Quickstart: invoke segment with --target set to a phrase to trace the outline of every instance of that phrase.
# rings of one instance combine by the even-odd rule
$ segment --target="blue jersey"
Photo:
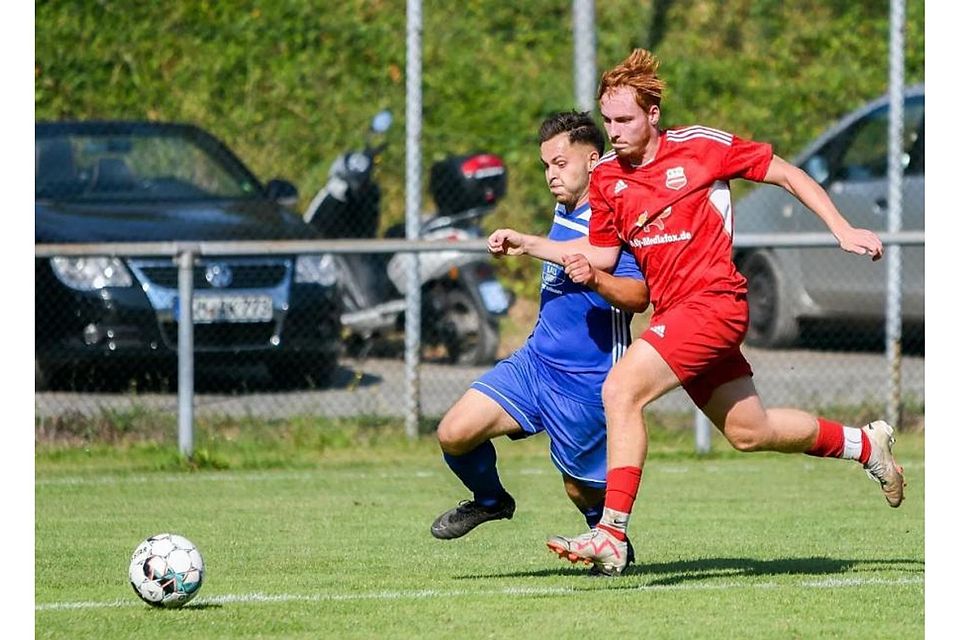
[[[597,293],[587,287],[568,280],[562,266],[544,261],[542,271],[540,311],[538,321],[528,341],[530,348],[545,362],[565,373],[595,373],[604,376],[629,346],[631,314],[613,307]],[[569,213],[564,206],[558,204],[555,210],[553,224],[548,236],[551,240],[566,241],[588,236],[591,210],[588,202]],[[613,275],[643,279],[635,259],[630,251],[621,251]],[[600,395],[598,390],[587,395]]]
[[[532,334],[523,346],[475,381],[470,387],[488,396],[514,418],[526,436],[545,431],[550,435],[551,458],[561,472],[591,487],[604,488],[606,481],[606,424],[601,395],[603,383],[611,367],[629,346],[631,314],[615,309],[598,294],[567,279],[561,265],[543,262],[540,313]],[[591,210],[588,203],[568,214],[562,205],[556,208],[549,239],[561,241],[571,240],[588,235]],[[623,277],[643,278],[631,251],[622,251],[613,274]]]

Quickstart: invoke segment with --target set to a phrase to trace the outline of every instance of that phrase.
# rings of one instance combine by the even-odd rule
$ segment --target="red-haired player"
[[[602,77],[598,93],[601,117],[613,150],[601,159],[590,180],[590,245],[578,249],[590,261],[580,260],[567,272],[575,282],[593,283],[599,269],[608,270],[624,244],[631,248],[647,281],[654,311],[647,329],[610,371],[602,390],[608,432],[607,485],[603,517],[596,527],[577,537],[554,536],[546,544],[563,558],[595,564],[606,574],[620,574],[626,563],[626,534],[647,452],[647,435],[643,415],[645,406],[680,385],[738,451],[773,451],[852,459],[860,463],[880,484],[889,505],[897,508],[903,499],[903,476],[892,455],[893,428],[880,420],[860,428],[850,427],[794,409],[764,407],[752,381],[752,371],[740,348],[748,327],[747,282],[732,262],[732,212],[729,181],[738,178],[780,185],[823,220],[844,250],[879,260],[884,247],[875,233],[850,226],[823,189],[802,170],[773,154],[770,144],[749,141],[716,129],[700,126],[661,130],[659,126],[663,81],[656,75],[659,62],[652,53],[639,49]],[[488,243],[502,253],[529,253],[548,260],[572,251],[560,245],[523,246],[525,237],[511,230],[497,230]]]

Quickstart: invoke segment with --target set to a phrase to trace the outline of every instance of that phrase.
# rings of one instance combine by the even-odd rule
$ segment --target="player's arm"
[[[527,255],[557,264],[562,264],[563,256],[578,253],[585,255],[596,268],[606,271],[612,270],[616,264],[620,251],[620,247],[600,247],[591,245],[586,237],[565,241],[556,241],[545,237],[520,233],[512,229],[498,229],[489,236],[487,246],[489,252],[495,256],[514,256]]]
[[[870,255],[873,260],[879,260],[883,254],[883,246],[878,236],[870,230],[852,227],[838,210],[824,189],[803,170],[774,154],[763,182],[778,185],[790,193],[822,220],[837,239],[842,249],[860,255]]]
[[[573,282],[584,285],[595,291],[612,305],[625,311],[636,313],[642,313],[648,308],[650,300],[649,288],[644,280],[630,277],[615,276],[605,271],[594,268],[586,256],[578,253],[561,256],[566,274]]]

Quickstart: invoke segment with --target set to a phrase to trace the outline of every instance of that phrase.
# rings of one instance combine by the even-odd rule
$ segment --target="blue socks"
[[[496,450],[491,441],[485,441],[470,452],[457,456],[443,453],[443,457],[446,463],[453,472],[469,490],[473,493],[475,501],[482,506],[493,507],[500,503],[503,496],[506,492],[500,481],[496,466]]]
[[[500,503],[507,492],[501,483],[496,466],[497,457],[495,447],[491,441],[485,441],[469,452],[459,456],[443,453],[444,460],[450,469],[473,494],[475,502],[484,507],[494,507]],[[604,506],[602,501],[586,509],[580,509],[589,528],[595,528],[602,518]]]
[[[591,529],[595,528],[602,518],[604,506],[604,502],[601,502],[586,509],[580,508],[580,510],[584,517],[589,528]]]

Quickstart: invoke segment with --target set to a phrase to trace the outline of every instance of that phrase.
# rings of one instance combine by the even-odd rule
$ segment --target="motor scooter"
[[[421,289],[421,336],[425,351],[440,352],[448,363],[482,365],[495,362],[500,340],[499,319],[507,313],[515,297],[498,281],[490,257],[473,252],[447,250],[419,254],[419,277]],[[406,304],[407,278],[406,263],[402,255],[386,253],[356,254],[335,254],[345,310],[341,318],[349,353],[362,357],[402,336]],[[384,135],[393,123],[390,111],[382,111],[373,118],[362,150],[341,153],[330,167],[328,179],[304,211],[304,219],[326,238],[375,238],[380,225],[381,191],[372,171],[385,146]],[[449,156],[430,167],[429,191],[438,210],[421,221],[421,239],[469,240],[486,237],[479,224],[506,192],[506,168],[500,156],[488,153]],[[406,228],[401,222],[387,229],[383,237],[404,238]]]

